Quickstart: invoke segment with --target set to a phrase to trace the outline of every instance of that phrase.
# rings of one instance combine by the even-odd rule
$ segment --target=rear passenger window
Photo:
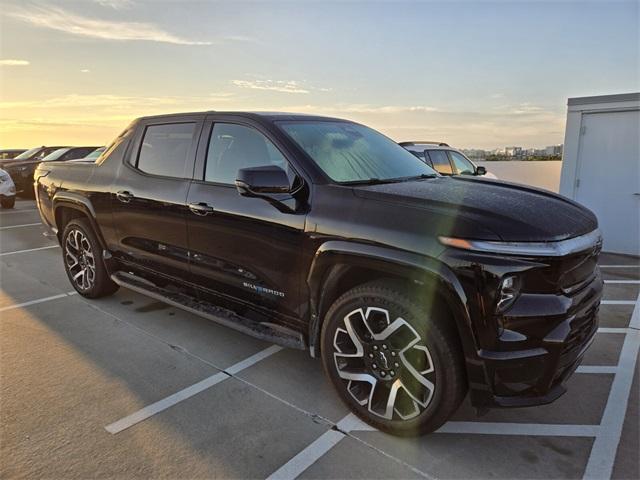
[[[428,150],[427,152],[435,170],[439,173],[447,175],[451,175],[453,173],[452,168],[447,155],[446,151],[442,150]]]
[[[151,125],[146,128],[137,162],[137,168],[144,172],[156,175],[181,178],[191,177],[190,172],[186,172],[186,167],[188,163],[188,158],[195,130],[195,123],[177,123],[173,124]]]

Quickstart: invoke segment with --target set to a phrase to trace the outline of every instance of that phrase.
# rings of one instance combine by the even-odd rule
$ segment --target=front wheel
[[[415,302],[403,293],[401,285],[388,282],[373,282],[350,290],[336,300],[328,312],[323,326],[321,342],[322,356],[325,371],[342,399],[362,420],[383,431],[402,436],[418,435],[434,431],[442,425],[458,408],[466,392],[466,378],[458,339],[448,317],[439,309],[429,307],[433,302]]]
[[[105,266],[100,245],[92,228],[86,219],[79,218],[71,220],[66,226],[62,238],[63,259],[66,272],[70,281],[77,292],[82,295],[89,298],[96,298],[112,294],[118,289],[118,285],[111,280]]]

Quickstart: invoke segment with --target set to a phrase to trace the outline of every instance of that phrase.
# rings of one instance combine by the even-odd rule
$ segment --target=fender
[[[74,192],[64,191],[60,191],[55,193],[52,200],[53,204],[54,218],[56,218],[56,210],[61,207],[71,208],[80,211],[87,217],[93,228],[100,243],[102,248],[106,250],[106,245],[100,229],[96,220],[96,213],[94,208],[89,199],[82,195]],[[62,233],[56,224],[57,233],[59,238]]]
[[[444,298],[453,314],[468,366],[477,362],[477,343],[471,323],[467,297],[458,279],[446,265],[436,259],[400,250],[367,244],[337,240],[328,241],[320,246],[316,252],[307,278],[310,294],[311,319],[309,327],[309,343],[311,356],[316,357],[319,352],[319,339],[323,318],[328,308],[323,302],[323,295],[335,285],[350,266],[359,266],[381,271],[421,282],[437,282],[437,290]]]

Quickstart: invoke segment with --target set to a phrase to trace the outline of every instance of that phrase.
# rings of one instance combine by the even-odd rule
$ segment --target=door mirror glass
[[[483,166],[477,166],[476,169],[476,175],[483,176],[481,175],[486,175],[487,171],[485,167]]]
[[[268,194],[281,194],[290,192],[290,183],[286,171],[279,167],[274,165],[245,168],[239,169],[235,183],[240,194],[246,196],[256,196]]]

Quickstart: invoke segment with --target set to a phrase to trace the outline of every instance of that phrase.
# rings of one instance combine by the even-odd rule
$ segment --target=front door
[[[117,242],[113,253],[117,258],[130,264],[170,278],[189,280],[189,262],[186,219],[187,215],[187,195],[193,173],[194,158],[203,118],[185,116],[169,123],[165,120],[161,123],[148,122],[140,126],[128,156],[125,160],[111,188],[111,202],[114,222],[117,234]]]
[[[227,122],[205,123],[198,156],[202,155],[202,171],[195,174],[199,178],[192,183],[187,202],[192,209],[187,220],[192,273],[195,282],[204,288],[202,296],[215,295],[213,301],[228,300],[240,314],[258,321],[269,321],[269,317],[274,315],[285,321],[287,316],[294,324],[299,314],[301,285],[304,279],[299,266],[305,218],[305,213],[285,213],[263,199],[243,197],[239,194],[234,184],[239,169],[267,165],[278,165],[287,171],[293,185],[297,175],[275,142],[259,129],[258,125]]]
[[[583,132],[580,138],[578,172],[574,199],[589,208],[596,214],[604,238],[603,249],[606,251],[636,255],[640,255],[640,154],[638,135],[640,129],[640,110],[615,112],[584,114],[582,122]]]

